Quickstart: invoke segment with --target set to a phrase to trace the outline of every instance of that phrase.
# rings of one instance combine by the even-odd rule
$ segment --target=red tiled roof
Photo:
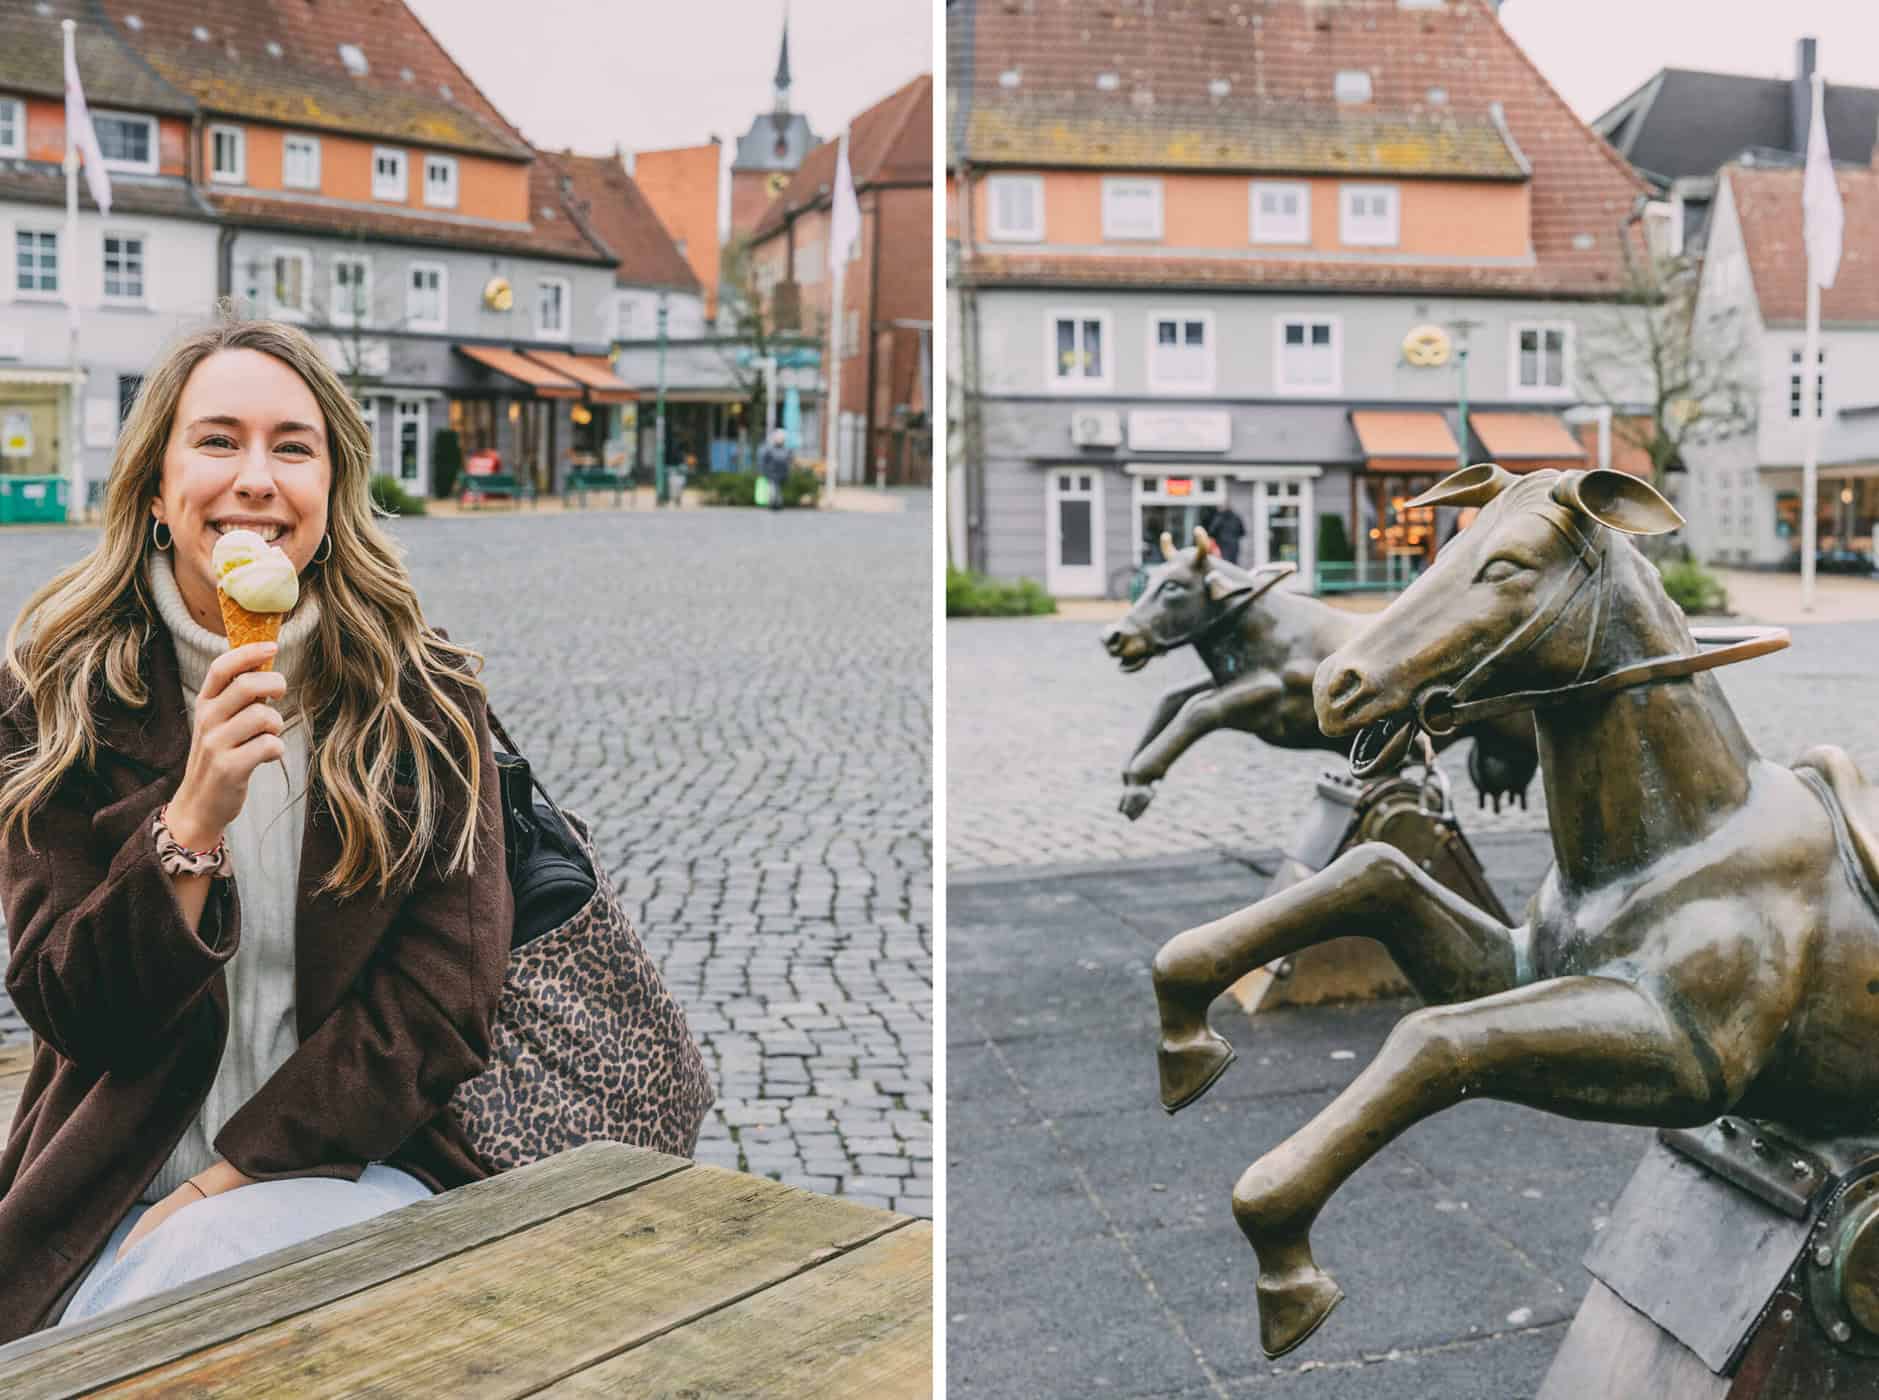
[[[481,249],[597,263],[614,262],[611,251],[588,236],[563,200],[559,173],[545,157],[536,159],[529,168],[529,225],[486,223],[449,219],[405,208],[366,208],[355,204],[225,193],[210,187],[201,191],[218,213],[242,225],[336,234],[358,233],[366,236],[445,247]]]
[[[1033,0],[1022,6],[986,0],[960,0],[948,14],[955,157],[999,164],[999,152],[974,148],[972,136],[980,111],[1025,112],[1031,122],[1054,114],[1073,131],[1081,118],[1102,112],[1113,123],[1141,111],[1155,119],[1251,124],[1277,107],[1479,121],[1499,103],[1511,139],[1531,166],[1533,268],[1398,264],[1374,269],[1327,263],[1151,263],[1166,274],[1224,283],[1502,291],[1553,295],[1610,296],[1624,284],[1620,230],[1645,186],[1611,147],[1581,122],[1502,27],[1487,0],[1450,0],[1440,8],[1401,8],[1396,0],[1263,0],[1257,4],[1146,5],[1134,0]],[[1373,87],[1369,103],[1341,105],[1334,100],[1335,75],[1347,70],[1365,70]],[[999,255],[981,258],[980,280],[994,281],[1004,270],[1050,260]]]
[[[933,75],[924,73],[854,118],[849,127],[851,175],[858,193],[876,184],[930,183],[932,176]],[[751,233],[751,242],[760,242],[783,228],[785,211],[828,207],[832,197],[839,136],[815,147]]]
[[[1802,198],[1803,168],[1766,169],[1731,166],[1724,169],[1740,222],[1755,292],[1764,322],[1801,322],[1805,319],[1806,267]],[[1879,173],[1870,169],[1836,168],[1835,175],[1844,210],[1843,251],[1834,286],[1821,292],[1822,322],[1879,322]]]
[[[74,47],[76,60],[89,105],[124,108],[149,113],[191,114],[196,106],[193,99],[164,82],[128,49],[110,24],[101,22],[88,0],[0,0],[0,90],[60,98],[63,94],[63,19],[75,20]]]
[[[1372,292],[1428,291],[1462,295],[1577,298],[1611,296],[1616,283],[1591,282],[1556,264],[1421,264],[1268,258],[1138,257],[1001,252],[980,254],[962,266],[960,282],[977,286],[1098,287],[1208,288]]]
[[[529,146],[401,0],[97,0],[122,41],[170,85],[194,97],[206,111],[311,128],[391,137],[430,147],[526,160]],[[362,52],[369,70],[361,76],[350,71],[340,54],[346,44]]]
[[[618,158],[543,154],[542,159],[571,179],[570,197],[593,233],[617,258],[616,280],[620,285],[665,287],[696,293],[701,290],[698,279],[653,208]]]

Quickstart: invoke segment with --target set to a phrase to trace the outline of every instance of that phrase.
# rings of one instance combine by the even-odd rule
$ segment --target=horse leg
[[[1658,1125],[1699,1124],[1725,1108],[1759,1056],[1740,1036],[1734,1045],[1702,1041],[1638,986],[1608,978],[1583,976],[1543,981],[1466,1004],[1424,1008],[1404,1018],[1360,1076],[1308,1124],[1247,1169],[1233,1192],[1233,1214],[1258,1256],[1261,1343],[1268,1357],[1282,1354],[1307,1339],[1343,1296],[1331,1277],[1315,1265],[1309,1244],[1309,1226],[1334,1192],[1383,1146],[1420,1120],[1470,1097],[1495,1098],[1581,1119]]]
[[[1218,995],[1256,967],[1342,935],[1369,937],[1381,942],[1418,993],[1430,1004],[1468,1000],[1512,987],[1517,979],[1512,931],[1430,877],[1394,847],[1372,842],[1353,848],[1319,872],[1226,917],[1184,932],[1165,944],[1154,959],[1153,974],[1162,1030],[1159,1057],[1162,1104],[1171,1113],[1194,1101],[1212,1085],[1234,1057],[1228,1042],[1208,1027],[1205,1013]]]

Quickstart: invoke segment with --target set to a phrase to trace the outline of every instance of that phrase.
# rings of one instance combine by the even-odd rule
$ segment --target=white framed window
[[[1111,389],[1114,381],[1114,348],[1111,315],[1108,311],[1067,309],[1050,313],[1046,318],[1047,348],[1047,383],[1056,390],[1070,392],[1091,392]]]
[[[1333,394],[1341,392],[1341,322],[1338,317],[1323,318],[1281,318],[1276,323],[1276,388],[1284,393]]]
[[[1045,233],[1044,206],[1044,181],[1040,175],[997,175],[987,179],[987,239],[995,241],[1042,241]]]
[[[140,234],[111,231],[104,234],[102,240],[103,301],[122,304],[143,304],[145,300],[146,270],[145,265],[146,239]]]
[[[412,262],[407,275],[405,316],[408,328],[418,330],[442,330],[446,328],[447,310],[447,268],[442,262]]]
[[[428,444],[426,440],[427,404],[423,399],[398,399],[395,408],[396,442],[395,449],[399,480],[403,483],[423,483],[427,475]]]
[[[370,325],[372,316],[371,266],[369,260],[361,255],[335,255],[331,267],[331,290],[328,320],[330,325],[345,327]]]
[[[271,317],[296,322],[306,320],[309,312],[308,297],[310,291],[312,262],[310,253],[305,249],[273,248],[270,257],[270,285],[268,313]]]
[[[355,400],[367,431],[371,468],[374,475],[379,473],[381,458],[378,429],[378,401],[375,397],[362,400]]]
[[[1572,332],[1571,323],[1515,323],[1511,329],[1513,344],[1513,370],[1510,387],[1516,397],[1561,397],[1570,393]]]
[[[1310,242],[1310,187],[1305,183],[1253,181],[1250,190],[1251,238],[1254,243],[1304,244]]]
[[[318,190],[321,179],[321,149],[318,137],[299,135],[290,135],[285,138],[283,146],[283,183],[286,187]]]
[[[211,150],[210,174],[212,181],[237,184],[245,183],[245,133],[241,127],[220,124],[208,127]]]
[[[1102,225],[1104,239],[1157,240],[1163,236],[1163,187],[1159,178],[1110,178],[1102,180]]]
[[[458,164],[455,158],[431,155],[424,159],[424,204],[435,207],[456,208],[458,201]]]
[[[0,97],[0,156],[24,156],[25,147],[26,108],[20,98]]]
[[[1793,420],[1801,419],[1804,400],[1804,349],[1791,349],[1790,358],[1788,417]],[[1826,361],[1826,350],[1822,348],[1817,351],[1817,364],[1815,416],[1824,420]]]
[[[373,151],[373,170],[372,191],[373,199],[403,201],[408,197],[406,152],[397,148],[375,147]]]
[[[1215,387],[1215,342],[1213,313],[1205,311],[1152,313],[1148,318],[1148,382],[1152,393],[1211,393]]]
[[[542,279],[537,284],[535,332],[541,338],[568,339],[570,334],[570,282],[566,279]]]
[[[15,292],[22,298],[56,298],[60,295],[61,280],[60,242],[58,232],[51,230],[19,228],[15,231]]]
[[[1399,192],[1396,186],[1346,184],[1340,188],[1340,239],[1343,244],[1356,246],[1394,246],[1399,240]]]
[[[158,173],[158,136],[156,119],[150,116],[92,109],[91,116],[106,170],[152,174]]]

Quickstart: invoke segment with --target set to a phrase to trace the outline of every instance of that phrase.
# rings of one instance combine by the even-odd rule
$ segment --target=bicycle
[[[1113,600],[1126,600],[1132,603],[1139,599],[1146,585],[1149,572],[1148,566],[1142,562],[1118,567],[1110,572],[1107,579],[1106,596]]]

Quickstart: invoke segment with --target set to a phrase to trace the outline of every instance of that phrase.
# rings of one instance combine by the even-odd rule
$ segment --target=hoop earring
[[[158,552],[166,552],[170,550],[173,544],[173,533],[164,521],[154,519],[151,533],[153,546]]]
[[[313,557],[311,562],[318,564],[323,564],[331,557],[333,549],[331,534],[324,535],[320,546]]]

